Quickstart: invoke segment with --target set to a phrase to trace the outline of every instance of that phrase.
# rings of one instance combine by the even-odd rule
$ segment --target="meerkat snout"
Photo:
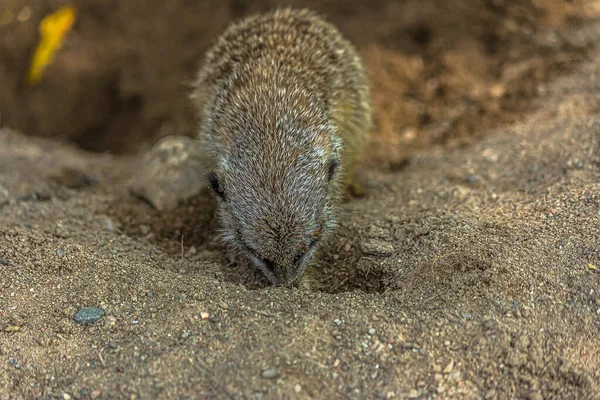
[[[221,233],[232,251],[244,254],[274,285],[288,285],[297,281],[302,275],[311,261],[321,242],[335,226],[335,210],[331,205],[332,197],[337,191],[337,182],[340,178],[339,161],[335,156],[324,164],[316,157],[301,157],[294,161],[289,160],[280,168],[262,169],[261,173],[257,172],[263,160],[250,153],[243,156],[237,153],[231,159],[223,163],[227,167],[208,173],[206,177],[210,187],[215,193],[219,202],[219,217],[222,222]],[[256,164],[257,168],[245,173],[235,165],[237,161],[247,166],[251,163],[245,156],[260,161]],[[228,168],[237,172],[234,176]]]

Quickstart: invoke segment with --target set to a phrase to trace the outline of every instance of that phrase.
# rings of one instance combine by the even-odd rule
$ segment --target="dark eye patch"
[[[328,168],[328,179],[330,182],[337,171],[339,167],[339,160],[337,159],[334,159],[330,160]]]
[[[213,172],[209,172],[206,176],[213,191],[218,195],[224,200],[225,200],[225,193],[224,189],[220,183],[217,175],[216,172],[212,171]]]

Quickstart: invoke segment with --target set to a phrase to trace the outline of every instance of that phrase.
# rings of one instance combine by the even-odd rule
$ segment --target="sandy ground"
[[[160,213],[128,192],[128,182],[140,156],[91,153],[60,141],[27,136],[5,127],[0,132],[0,399],[195,398],[341,398],[600,399],[600,148],[600,55],[587,45],[600,39],[600,27],[594,22],[581,22],[564,34],[582,45],[574,52],[581,61],[555,75],[524,76],[537,84],[534,96],[523,94],[508,102],[521,110],[503,107],[506,94],[478,102],[495,117],[487,124],[485,114],[453,113],[452,102],[442,101],[434,123],[470,138],[460,146],[433,146],[436,130],[417,130],[422,145],[393,153],[397,163],[364,169],[369,195],[345,204],[347,212],[319,276],[327,290],[311,293],[267,286],[258,274],[229,264],[214,236],[214,202],[206,192],[168,212]],[[82,307],[98,307],[106,313],[95,323],[80,326],[73,318]],[[377,141],[391,133],[382,128],[385,118],[396,121],[379,89]],[[542,59],[543,72],[553,66],[553,55]],[[481,80],[492,86],[499,84],[483,74]],[[518,91],[518,87],[502,84],[498,88]],[[395,49],[403,58],[411,49]],[[452,86],[451,94],[468,85]],[[44,96],[44,90],[23,96]]]

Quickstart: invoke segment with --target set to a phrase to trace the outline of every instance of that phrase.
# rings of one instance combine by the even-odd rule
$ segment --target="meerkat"
[[[287,8],[247,17],[229,25],[205,55],[190,97],[198,112],[199,134],[210,168],[206,176],[209,185],[217,195],[221,237],[236,260],[240,256],[253,264],[275,285],[299,285],[310,289],[310,273],[304,273],[316,260],[321,244],[334,232],[341,202],[350,194],[361,196],[365,190],[356,178],[356,168],[368,138],[372,123],[369,85],[367,74],[357,50],[335,27],[313,11]]]

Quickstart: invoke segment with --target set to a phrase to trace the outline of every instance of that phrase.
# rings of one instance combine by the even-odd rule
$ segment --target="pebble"
[[[302,391],[302,389],[301,385],[297,384],[294,387],[294,391],[297,395],[298,394]]]
[[[9,326],[5,328],[4,331],[8,333],[14,332],[18,332],[20,331],[20,327],[18,326]]]
[[[15,359],[11,359],[13,358],[9,359],[9,363],[15,367],[16,369],[20,369],[21,368],[21,364]]]
[[[529,396],[530,400],[543,400],[543,396],[538,392],[534,392],[536,393],[533,393]]]
[[[271,368],[263,371],[261,375],[263,379],[273,379],[277,377],[279,375],[277,369],[273,368]]]
[[[90,395],[90,399],[94,400],[100,397],[102,393],[100,390],[94,390]]]
[[[202,320],[210,319],[209,318],[210,316],[208,312],[201,312],[200,315]]]
[[[90,308],[83,308],[78,311],[74,317],[75,322],[82,324],[93,323],[97,321],[104,316],[105,313],[103,309],[88,307]]]
[[[445,374],[449,374],[453,370],[454,366],[454,360],[451,360],[448,364],[444,369],[443,371]]]
[[[374,328],[370,328],[368,331],[368,334],[371,336],[375,335],[376,331]]]
[[[342,324],[342,321],[339,319],[334,319],[334,321],[333,321],[335,325],[339,325],[338,326]]]
[[[394,247],[389,243],[381,240],[373,239],[369,239],[362,242],[360,247],[363,253],[370,255],[389,256],[394,252]]]
[[[419,394],[417,390],[415,389],[411,389],[411,390],[408,397],[411,399],[415,399],[419,397]]]

